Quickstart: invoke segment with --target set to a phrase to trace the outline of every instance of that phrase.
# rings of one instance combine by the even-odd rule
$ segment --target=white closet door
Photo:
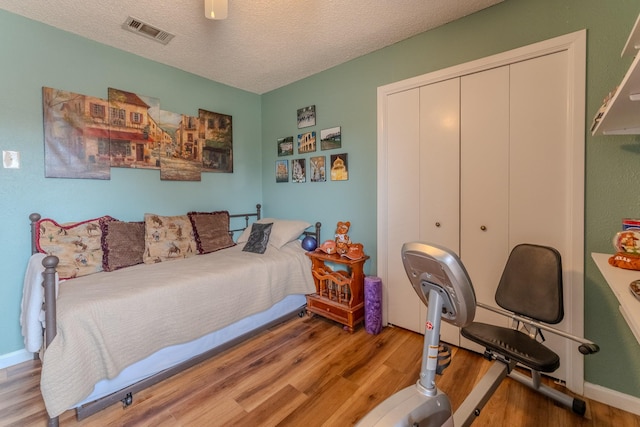
[[[568,132],[568,110],[566,102],[568,94],[567,52],[563,51],[511,65],[511,95],[510,204],[510,247],[523,242],[552,246],[562,254],[565,310],[568,316],[573,311],[566,308],[572,303],[571,288],[583,285],[573,278],[576,267],[572,265],[570,230],[574,219],[569,201],[572,197],[570,170],[567,166],[571,164],[571,145],[566,143]],[[547,332],[545,343],[561,357],[561,367],[553,373],[554,377],[565,379],[570,370],[571,352],[576,352],[575,343]],[[569,332],[570,319],[566,319],[556,326]]]
[[[378,263],[387,263],[388,323],[419,332],[424,332],[422,325],[425,319],[421,319],[421,301],[415,293],[405,272],[401,257],[401,248],[405,242],[419,240],[420,218],[420,198],[418,190],[418,181],[420,176],[419,113],[419,88],[389,95],[387,99],[387,146],[386,155],[388,183],[387,226],[387,236],[386,259],[379,259]]]
[[[459,117],[460,113],[460,79],[458,78],[420,87],[420,185],[421,239],[448,247],[458,253],[460,236],[459,230],[460,212],[459,195],[460,157]]]
[[[460,228],[459,180],[460,172],[459,116],[460,112],[460,79],[456,78],[420,87],[420,240],[445,246],[459,254]],[[441,340],[459,346],[459,328],[442,321],[441,332]],[[422,317],[426,320],[426,307],[423,306]]]
[[[477,300],[483,303],[496,306],[494,297],[496,288],[509,253],[508,241],[509,219],[509,66],[493,69],[461,77],[461,235],[460,254],[474,286]],[[497,314],[480,309],[476,311],[476,321],[507,326],[509,322]],[[462,346],[481,351],[480,347],[461,337]]]

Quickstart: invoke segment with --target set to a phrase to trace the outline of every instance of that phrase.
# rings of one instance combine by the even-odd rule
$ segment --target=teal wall
[[[0,282],[0,356],[24,348],[18,323],[24,270],[30,254],[28,215],[34,211],[63,222],[86,219],[107,214],[123,220],[141,220],[145,212],[164,214],[182,214],[190,210],[230,209],[233,213],[250,211],[261,200],[261,108],[259,95],[228,87],[52,28],[6,12],[0,11],[0,101],[0,150],[15,150],[21,153],[22,169],[0,169],[0,256],[2,271]],[[41,90],[43,86],[104,98],[111,87],[159,98],[163,110],[196,116],[199,108],[232,115],[234,136],[234,174],[205,173],[201,182],[176,182],[160,181],[159,170],[112,169],[111,180],[95,180],[45,179]]]
[[[586,122],[588,127],[604,96],[620,82],[631,62],[630,58],[619,58],[622,48],[640,10],[640,1],[559,0],[507,0],[501,4],[307,78],[262,96],[263,197],[270,205],[275,216],[312,218],[324,222],[324,238],[331,237],[337,220],[352,220],[351,239],[364,243],[366,251],[372,258],[365,267],[369,274],[376,273],[376,90],[378,86],[459,64],[582,29],[588,29]],[[640,198],[637,191],[640,185],[640,137],[592,137],[586,138],[586,153],[585,334],[601,345],[601,353],[585,358],[585,377],[587,381],[640,398],[640,347],[619,312],[617,301],[591,259],[591,252],[612,252],[611,237],[620,229],[622,217],[640,217]],[[341,152],[349,152],[350,170],[349,181],[299,184],[275,182],[276,138],[297,134],[295,109],[316,104],[317,123],[313,130],[342,125],[343,140]],[[319,151],[311,155],[329,155],[335,151]]]
[[[507,0],[501,4],[261,96],[230,88],[0,11],[0,60],[2,64],[0,107],[0,150],[20,150],[24,167],[18,170],[0,169],[0,228],[1,237],[0,256],[4,273],[0,285],[0,356],[23,348],[18,322],[23,273],[29,254],[28,214],[35,211],[65,221],[107,214],[127,220],[140,218],[146,210],[166,214],[181,213],[189,209],[217,209],[244,210],[263,200],[266,215],[324,222],[324,239],[332,237],[337,220],[352,221],[351,239],[362,243],[372,258],[366,265],[367,274],[376,273],[376,90],[379,86],[586,28],[588,32],[586,121],[588,127],[604,96],[619,83],[632,59],[618,56],[640,10],[640,0],[618,0],[607,2],[592,0]],[[111,181],[44,179],[41,92],[42,85],[105,98],[108,86],[161,98],[162,109],[193,115],[200,107],[234,116],[234,174],[205,174],[201,183],[160,182],[158,171],[112,169]],[[640,348],[617,309],[617,302],[590,258],[590,252],[611,252],[611,236],[619,229],[621,217],[640,217],[640,199],[634,190],[640,187],[640,137],[586,137],[585,333],[603,347],[600,353],[586,358],[586,381],[640,398]],[[319,183],[275,183],[276,138],[297,135],[296,109],[316,104],[317,125],[303,131],[342,126],[343,149],[312,154],[349,153],[349,181]]]

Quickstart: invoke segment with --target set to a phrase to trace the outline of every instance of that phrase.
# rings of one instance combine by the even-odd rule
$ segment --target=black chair
[[[530,244],[521,244],[513,248],[505,267],[495,295],[496,302],[504,311],[478,302],[477,306],[510,317],[513,321],[513,328],[502,327],[478,322],[474,322],[460,329],[462,336],[485,347],[485,356],[491,359],[499,360],[509,365],[509,376],[582,415],[586,412],[586,405],[583,400],[570,396],[541,383],[541,373],[553,373],[560,365],[559,356],[543,344],[544,339],[542,331],[549,331],[579,342],[579,351],[584,355],[598,352],[598,345],[547,325],[561,322],[564,315],[563,302],[562,267],[560,254],[555,248]],[[531,377],[512,369],[517,363],[531,370]]]

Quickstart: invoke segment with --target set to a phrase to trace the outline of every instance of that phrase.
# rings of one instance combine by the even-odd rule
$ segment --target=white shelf
[[[611,266],[607,261],[611,256],[610,254],[592,253],[592,257],[609,286],[619,301],[620,307],[620,311],[640,344],[640,300],[637,300],[630,292],[629,285],[632,281],[640,279],[640,271],[628,270]]]
[[[623,49],[621,56],[636,56],[633,62],[613,96],[610,100],[597,125],[592,130],[592,135],[609,135],[640,134],[640,55],[637,55],[640,44],[640,15],[639,15]]]

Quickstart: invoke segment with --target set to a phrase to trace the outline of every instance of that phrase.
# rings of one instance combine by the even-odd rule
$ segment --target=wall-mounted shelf
[[[640,55],[637,55],[640,45],[640,15],[639,15],[623,49],[621,56],[627,56],[636,55],[635,59],[614,94],[598,113],[599,117],[596,117],[597,122],[592,127],[592,135],[609,135],[640,134]]]

